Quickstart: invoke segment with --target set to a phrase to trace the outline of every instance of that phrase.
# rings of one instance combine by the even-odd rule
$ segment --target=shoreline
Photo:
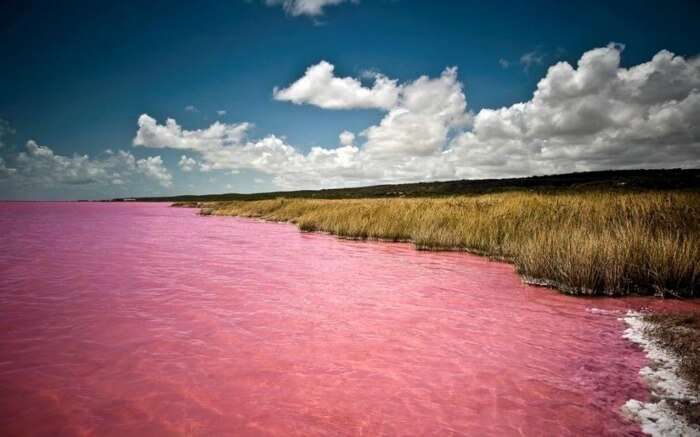
[[[357,237],[341,235],[329,231],[321,230],[307,230],[299,228],[297,224],[292,221],[268,219],[261,217],[237,215],[217,214],[210,212],[210,208],[205,205],[191,206],[179,204],[189,202],[175,202],[170,206],[177,207],[200,208],[199,216],[223,216],[236,217],[259,220],[264,222],[289,224],[296,225],[300,232],[317,233],[334,236],[334,237],[342,240],[359,241],[367,241],[391,243],[402,243],[412,245],[414,249],[418,251],[437,252],[461,252],[486,258],[492,261],[498,262],[502,262],[514,265],[513,260],[507,257],[490,254],[488,252],[459,246],[434,248],[429,246],[419,246],[411,239],[393,239],[377,237]],[[523,275],[516,271],[516,273],[524,284],[553,289],[573,296],[602,297],[614,297],[613,294],[600,296],[596,295],[592,290],[582,293],[574,293],[575,290],[561,283],[542,278],[537,278]],[[639,295],[630,294],[627,296],[643,296]]]
[[[342,240],[411,244],[416,251],[437,252],[460,252],[486,258],[491,261],[507,263],[514,266],[513,260],[507,257],[490,254],[487,252],[458,246],[450,247],[433,248],[429,246],[418,246],[412,239],[391,239],[378,237],[366,238],[347,236],[335,234],[331,232],[322,230],[305,230],[297,227],[300,232],[313,233],[318,233],[335,237]],[[552,289],[572,296],[601,297],[617,297],[613,294],[609,294],[599,295],[590,290],[583,292],[574,292],[579,290],[569,287],[562,283],[542,278],[536,278],[520,274],[517,270],[515,272],[524,284]],[[273,220],[260,217],[217,214],[200,211],[199,215],[205,216],[236,217],[259,220],[263,222],[297,225],[293,221]],[[624,297],[649,297],[642,294],[629,294]],[[172,206],[179,207],[183,206],[173,204]],[[191,208],[199,208],[199,206],[194,206]]]
[[[700,392],[694,384],[682,376],[679,368],[682,357],[660,344],[654,333],[656,326],[647,316],[637,312],[630,311],[622,319],[627,326],[623,334],[624,338],[640,347],[647,355],[648,365],[640,369],[639,373],[649,387],[650,397],[648,403],[631,398],[622,407],[622,412],[639,423],[645,433],[654,436],[700,436],[700,421],[696,412],[700,409]]]
[[[264,200],[207,202],[178,202],[171,205],[200,208],[200,215],[229,215],[292,223],[303,231],[325,232],[343,239],[410,242],[416,250],[461,251],[513,264],[525,283],[553,288],[567,294],[593,296],[625,296],[630,295],[684,298],[700,297],[700,219],[700,193],[662,193],[622,194],[618,193],[552,194],[522,192],[441,198],[359,199],[330,200],[281,198]]]
[[[621,407],[621,413],[639,424],[643,432],[652,436],[681,435],[700,436],[700,373],[692,383],[681,375],[678,363],[684,360],[696,360],[700,349],[700,330],[697,331],[699,342],[691,344],[692,350],[673,350],[661,343],[662,337],[657,328],[665,320],[672,320],[675,314],[658,314],[654,316],[658,320],[650,320],[649,316],[637,313],[629,313],[622,319],[627,326],[622,335],[627,340],[637,345],[645,352],[649,363],[638,372],[645,381],[650,393],[650,400],[646,402],[630,399]],[[459,246],[445,247],[420,246],[411,238],[389,238],[343,235],[324,229],[303,227],[303,223],[292,219],[271,218],[262,214],[258,215],[234,214],[217,210],[217,204],[194,202],[173,203],[172,207],[191,207],[200,209],[199,215],[235,216],[296,225],[301,232],[320,232],[335,236],[340,239],[411,243],[418,250],[463,252],[485,257],[491,260],[515,264],[516,272],[524,283],[556,289],[569,295],[592,297],[614,297],[615,293],[602,293],[591,290],[574,289],[560,282],[547,279],[534,278],[519,271],[515,262],[511,258],[492,254],[481,250],[473,250]],[[694,314],[697,319],[700,327],[700,314]],[[654,296],[663,297],[668,293],[661,293]],[[634,296],[630,293],[623,296]]]

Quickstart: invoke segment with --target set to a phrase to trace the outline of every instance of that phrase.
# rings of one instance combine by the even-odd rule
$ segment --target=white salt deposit
[[[586,308],[586,311],[592,314],[603,315],[614,315],[619,314],[622,312],[619,310],[610,310],[602,309],[594,307],[588,307],[590,308]]]
[[[630,311],[623,319],[629,327],[624,332],[623,337],[641,346],[650,361],[650,365],[641,369],[640,373],[648,383],[652,394],[650,403],[631,399],[622,408],[627,415],[636,420],[641,424],[643,432],[653,436],[700,436],[700,429],[691,425],[671,408],[668,401],[677,400],[695,402],[700,401],[688,382],[678,375],[678,360],[673,354],[661,347],[645,334],[645,329],[651,325],[644,320],[641,314]]]

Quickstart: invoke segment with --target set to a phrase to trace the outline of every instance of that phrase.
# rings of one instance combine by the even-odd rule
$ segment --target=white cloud
[[[222,116],[227,114],[227,111],[225,110],[218,110],[216,111],[217,115]]]
[[[425,156],[438,153],[445,144],[452,129],[466,126],[470,120],[466,110],[467,105],[461,84],[457,79],[457,68],[449,68],[444,70],[441,76],[433,79],[423,76],[413,82],[402,86],[400,98],[378,125],[369,127],[364,133],[367,138],[364,150],[378,158],[404,158],[408,156]]]
[[[394,106],[398,98],[400,90],[396,80],[391,80],[380,74],[373,75],[374,83],[371,88],[364,87],[359,79],[348,77],[341,78],[334,75],[334,65],[322,60],[318,64],[310,66],[302,77],[287,87],[282,89],[275,88],[273,92],[274,99],[282,101],[288,101],[298,104],[308,103],[322,108],[329,109],[376,108],[388,109]]]
[[[144,113],[138,120],[139,129],[133,141],[134,145],[155,148],[169,148],[195,151],[201,155],[202,161],[199,168],[203,171],[245,168],[277,168],[285,163],[296,154],[295,150],[284,142],[281,138],[271,135],[256,141],[248,141],[246,132],[253,126],[249,123],[227,124],[216,122],[206,129],[194,130],[185,130],[173,119],[167,119],[164,125],[158,124],[156,120]]]
[[[621,45],[612,44],[607,47],[591,50],[583,54],[576,68],[563,61],[550,67],[530,101],[495,110],[485,109],[475,116],[473,131],[465,133],[453,142],[462,159],[479,168],[479,162],[494,162],[494,169],[507,174],[509,168],[518,172],[537,173],[620,167],[698,166],[700,156],[700,128],[696,122],[700,117],[700,59],[683,59],[666,51],[658,52],[651,61],[626,69],[620,67]]]
[[[504,69],[506,69],[510,67],[510,61],[507,60],[503,58],[500,58],[499,61],[498,60],[500,66]]]
[[[466,98],[455,68],[448,68],[437,78],[422,77],[403,84],[380,76],[391,93],[377,92],[377,81],[372,88],[363,87],[358,79],[334,77],[332,64],[323,63],[310,67],[303,77],[284,90],[274,92],[280,99],[334,109],[373,107],[386,111],[382,121],[360,133],[361,142],[349,131],[340,132],[338,148],[315,147],[305,154],[274,134],[258,139],[249,139],[250,123],[229,124],[215,123],[206,129],[185,130],[170,118],[162,125],[146,114],[140,116],[134,144],[149,147],[189,150],[199,155],[200,169],[233,171],[251,169],[271,176],[273,183],[282,188],[308,188],[456,178],[501,177],[614,168],[649,167],[700,167],[700,64],[699,58],[687,59],[662,50],[648,62],[629,68],[620,67],[621,45],[612,44],[585,52],[575,67],[563,61],[551,66],[530,100],[499,109],[484,109],[475,114],[468,112]]]
[[[346,131],[341,132],[339,135],[339,141],[341,145],[346,146],[352,146],[354,142],[355,138],[355,135],[351,132],[346,130]]]
[[[145,175],[158,181],[163,187],[170,187],[172,184],[172,177],[168,170],[163,166],[163,162],[160,156],[152,156],[136,161],[137,169]]]
[[[178,163],[178,164],[182,171],[186,172],[190,172],[193,171],[197,164],[197,162],[195,159],[185,156],[187,155],[182,155]]]
[[[348,0],[265,0],[265,3],[269,6],[282,5],[285,11],[291,15],[296,16],[305,15],[313,17],[323,15],[325,6],[329,6],[338,5],[347,1]],[[358,1],[352,1],[356,3]]]
[[[196,113],[200,112],[198,108],[193,105],[188,105],[184,107],[185,111],[190,112]]]
[[[538,65],[542,65],[544,60],[544,55],[539,52],[540,51],[535,50],[524,54],[520,58],[520,62],[526,72],[533,66]]]
[[[4,160],[0,160],[0,174],[9,179],[13,184],[52,187],[58,185],[80,186],[85,185],[122,185],[135,178],[142,177],[158,182],[162,187],[169,187],[172,183],[172,177],[164,166],[160,156],[154,156],[141,159],[136,159],[130,152],[122,151],[115,153],[105,153],[101,158],[91,158],[87,155],[66,156],[54,153],[49,147],[40,145],[31,140],[26,143],[25,150],[21,152],[15,157],[13,168],[8,168]]]
[[[421,77],[414,81],[399,86],[393,81],[397,94],[393,97],[387,114],[378,125],[370,127],[361,134],[367,139],[361,148],[354,145],[355,135],[346,130],[339,135],[340,147],[334,149],[315,147],[304,155],[281,138],[273,135],[254,140],[247,138],[249,123],[233,124],[216,123],[205,129],[186,131],[170,118],[162,125],[145,113],[140,117],[134,144],[139,146],[187,149],[200,153],[201,158],[200,167],[201,171],[250,169],[272,175],[275,183],[284,188],[330,186],[413,179],[449,176],[438,165],[441,154],[450,134],[456,129],[465,127],[471,118],[466,111],[466,100],[455,68],[447,68],[439,78]],[[312,100],[319,106],[327,106],[328,100]],[[425,164],[427,159],[434,162],[430,165]]]
[[[200,155],[200,171],[224,170],[234,172],[243,169],[256,170],[273,176],[276,183],[282,187],[291,187],[303,184],[307,186],[322,184],[321,179],[325,177],[349,176],[358,170],[359,163],[356,158],[359,149],[353,146],[345,146],[334,149],[314,148],[305,155],[286,143],[282,138],[272,135],[252,140],[247,138],[246,130],[241,128],[250,124],[234,125],[215,124],[204,130],[185,130],[172,119],[168,119],[165,125],[158,124],[153,118],[145,114],[138,118],[139,127],[133,144],[140,146],[162,148],[188,149]]]
[[[183,130],[174,119],[168,118],[165,125],[158,125],[156,120],[144,113],[138,120],[139,130],[133,141],[134,145],[156,148],[170,148],[188,150],[201,150],[211,147],[238,144],[245,138],[248,130],[253,126],[249,123],[225,124],[217,121],[206,129],[190,131]]]

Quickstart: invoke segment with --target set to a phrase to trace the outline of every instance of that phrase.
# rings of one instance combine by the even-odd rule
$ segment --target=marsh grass
[[[652,192],[630,193],[592,192],[545,194],[523,191],[482,195],[424,198],[359,199],[330,200],[277,198],[268,200],[215,202],[197,205],[216,215],[231,215],[293,222],[304,231],[323,231],[347,238],[411,241],[420,249],[438,250],[447,249],[467,250],[513,262],[520,274],[533,281],[556,287],[567,293],[598,295],[659,294],[690,297],[700,295],[700,192]]]

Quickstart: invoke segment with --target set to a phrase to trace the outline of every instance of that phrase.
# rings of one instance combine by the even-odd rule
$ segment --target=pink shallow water
[[[640,429],[619,415],[620,406],[629,398],[646,399],[647,391],[637,372],[646,360],[638,348],[621,339],[623,324],[616,318],[629,308],[697,305],[639,299],[581,299],[522,284],[511,266],[462,253],[422,253],[405,244],[345,241],[326,235],[301,233],[293,226],[226,217],[199,217],[193,209],[169,208],[166,204],[0,203],[0,434],[7,435],[496,435],[637,435]]]

